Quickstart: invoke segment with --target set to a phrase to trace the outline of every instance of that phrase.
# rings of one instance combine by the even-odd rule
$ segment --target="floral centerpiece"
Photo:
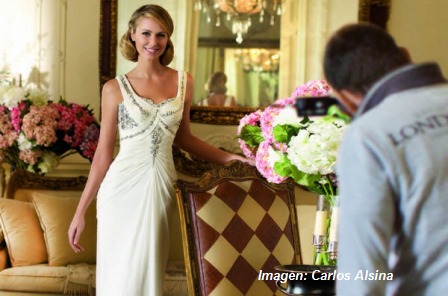
[[[14,168],[18,168],[37,173],[47,173],[56,167],[61,159],[76,152],[91,161],[95,152],[99,137],[99,125],[91,110],[86,106],[67,102],[61,98],[57,103],[52,102],[46,92],[37,88],[24,88],[8,85],[0,85],[0,160],[9,164]]]
[[[297,87],[290,98],[282,99],[275,102],[276,107],[269,106],[263,111],[259,110],[242,118],[238,131],[238,139],[245,155],[256,160],[256,166],[260,173],[270,182],[279,183],[289,178],[293,178],[296,183],[326,199],[332,208],[337,206],[337,177],[334,171],[337,160],[337,150],[346,125],[346,120],[334,115],[340,114],[337,109],[331,108],[332,115],[311,120],[307,117],[299,118],[296,111],[291,106],[297,97],[316,97],[329,95],[331,91],[327,83],[323,80],[316,80]],[[337,219],[333,219],[334,225],[330,225],[331,217],[317,214],[315,234],[319,235],[320,245],[316,251],[315,264],[335,264],[335,261],[327,256],[327,251],[330,238],[335,238]],[[334,235],[329,235],[331,227]]]

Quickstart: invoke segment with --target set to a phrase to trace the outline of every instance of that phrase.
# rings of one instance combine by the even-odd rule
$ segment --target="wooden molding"
[[[100,17],[100,35],[99,48],[100,90],[106,81],[115,78],[116,74],[116,59],[117,37],[117,14],[118,0],[101,0]]]
[[[87,181],[87,177],[82,176],[78,177],[49,177],[34,173],[31,173],[21,169],[17,169],[12,173],[8,183],[6,186],[5,194],[5,198],[13,199],[15,192],[19,189],[29,189],[52,190],[77,190],[82,191],[84,188]]]
[[[221,125],[238,125],[241,118],[250,113],[254,112],[259,109],[265,109],[263,108],[256,108],[258,109],[250,108],[228,107],[211,107],[195,106],[191,106],[190,113],[190,121],[196,123],[210,124]]]

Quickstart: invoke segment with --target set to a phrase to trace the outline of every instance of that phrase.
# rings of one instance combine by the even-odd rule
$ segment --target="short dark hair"
[[[379,80],[385,75],[411,62],[410,61],[408,54],[403,50],[397,46],[393,37],[383,29],[375,25],[365,24],[351,24],[343,27],[333,34],[326,46],[324,57],[324,72],[327,80],[332,87],[336,90],[348,90],[356,94],[365,95],[375,82]]]

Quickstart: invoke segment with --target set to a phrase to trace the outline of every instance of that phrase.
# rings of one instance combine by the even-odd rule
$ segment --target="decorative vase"
[[[337,231],[339,211],[339,196],[331,196],[319,195],[317,201],[317,206],[315,226],[313,236],[313,244],[315,248],[313,262],[317,265],[336,265],[337,255]]]
[[[279,281],[276,282],[278,289],[283,293],[287,295],[335,295],[335,286],[337,270],[335,266],[302,265],[283,265],[275,267],[281,274],[288,273],[286,284]]]

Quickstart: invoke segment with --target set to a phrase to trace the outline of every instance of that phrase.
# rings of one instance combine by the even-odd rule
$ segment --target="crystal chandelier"
[[[232,21],[232,33],[237,35],[236,41],[241,44],[243,40],[243,35],[247,33],[251,25],[251,15],[259,12],[259,22],[263,23],[266,13],[271,14],[270,25],[274,25],[274,20],[275,14],[280,15],[282,14],[282,5],[285,0],[196,0],[195,5],[195,10],[202,10],[202,12],[206,14],[208,23],[211,23],[211,10],[214,10],[216,14],[216,26],[221,26],[221,20],[220,13],[227,13],[227,20]]]
[[[253,48],[249,49],[236,49],[234,54],[236,61],[240,62],[242,66],[244,71],[263,72],[277,72],[279,65],[279,59],[280,57],[278,49],[270,49]]]

